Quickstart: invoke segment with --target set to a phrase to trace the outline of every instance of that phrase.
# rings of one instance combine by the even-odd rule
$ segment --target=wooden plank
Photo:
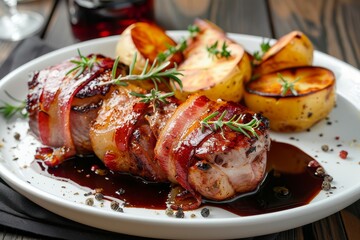
[[[229,0],[225,1],[217,0],[170,0],[155,0],[155,16],[158,23],[160,25],[166,29],[177,30],[185,30],[197,17],[207,19],[215,23],[227,32],[231,32],[269,37],[271,37],[269,18],[267,13],[265,1],[261,0],[245,1],[247,0]]]
[[[347,234],[348,240],[358,240],[360,237],[360,200],[348,207],[342,211],[341,210],[341,214],[345,229]]]
[[[343,225],[341,216],[339,212],[328,217],[316,222],[312,224],[315,237],[315,239],[347,239],[347,236]]]
[[[301,227],[293,229],[286,231],[280,232],[277,237],[276,240],[294,240],[292,239],[300,240],[304,240],[303,232]]]
[[[359,29],[360,23],[360,1],[356,0],[317,0],[319,1],[307,0],[300,1],[294,0],[269,0],[272,15],[275,37],[277,38],[293,30],[299,30],[304,32],[314,44],[315,48],[345,61],[358,68],[360,67],[360,33]]]

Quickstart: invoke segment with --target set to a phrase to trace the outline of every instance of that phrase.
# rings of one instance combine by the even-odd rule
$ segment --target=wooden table
[[[206,18],[212,21],[228,32],[255,35],[273,38],[277,38],[293,30],[303,31],[312,41],[316,49],[343,60],[357,68],[360,68],[360,1],[356,0],[254,0],[250,1],[242,0],[229,0],[225,1],[215,0],[175,0],[171,1],[163,0],[155,0],[156,19],[160,25],[169,30],[184,29],[193,21],[194,17]],[[360,239],[360,200],[345,209],[319,221],[294,229],[282,232],[278,235],[277,239],[346,239],[353,240]],[[19,4],[20,9],[34,10],[44,15],[47,21],[39,35],[46,43],[55,48],[60,48],[77,42],[72,35],[68,19],[65,1],[47,0],[40,1],[25,1]],[[41,239],[37,236],[0,226],[0,239]],[[18,43],[0,41],[0,66]],[[196,9],[192,8],[196,5]]]

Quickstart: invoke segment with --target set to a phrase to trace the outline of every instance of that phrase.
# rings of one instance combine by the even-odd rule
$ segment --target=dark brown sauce
[[[316,167],[308,167],[308,163],[315,160],[298,148],[289,144],[272,141],[271,148],[268,154],[268,173],[266,178],[258,192],[254,195],[239,199],[231,203],[215,204],[205,204],[219,207],[242,216],[254,215],[278,211],[292,208],[307,204],[318,194],[321,189],[323,178],[315,176]],[[170,184],[150,183],[130,175],[126,174],[115,173],[106,169],[100,160],[96,158],[77,158],[67,161],[55,168],[45,168],[42,163],[38,162],[41,167],[41,173],[67,181],[71,181],[81,186],[88,187],[93,190],[100,189],[105,196],[110,196],[125,201],[127,206],[134,207],[156,209],[165,209],[168,196],[171,188]],[[105,170],[107,174],[100,174]]]

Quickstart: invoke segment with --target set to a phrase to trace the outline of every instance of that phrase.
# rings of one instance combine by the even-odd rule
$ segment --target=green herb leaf
[[[172,46],[172,45],[167,46],[167,50],[163,52],[158,54],[157,59],[158,62],[161,63],[167,60],[169,56],[170,56],[178,52],[183,52],[187,47],[187,39],[183,38],[182,38],[176,46]],[[200,30],[198,26],[194,25],[189,25],[188,27],[188,31],[190,34],[190,38],[192,38],[196,36],[199,32]]]
[[[225,109],[217,120],[211,120],[213,119],[220,114],[216,111],[205,118],[201,121],[200,122],[203,132],[207,128],[215,132],[216,131],[220,130],[221,131],[221,135],[225,138],[223,131],[223,127],[226,126],[233,130],[234,131],[239,132],[250,138],[250,134],[254,137],[258,137],[256,130],[259,126],[261,122],[261,120],[257,119],[254,115],[253,118],[250,122],[246,123],[240,123],[240,119],[241,120],[243,116],[241,115],[237,116],[233,115],[230,120],[226,121],[223,120],[227,113]]]
[[[255,60],[260,61],[262,60],[262,58],[267,51],[271,48],[270,44],[270,40],[269,40],[266,42],[265,43],[264,39],[260,45],[260,49],[262,50],[258,51],[255,51],[253,54],[253,58],[254,56]]]
[[[171,88],[166,80],[169,79],[174,89],[176,84],[182,89],[182,81],[177,77],[184,74],[177,71],[176,67],[168,69],[166,69],[171,63],[168,61],[162,63],[158,65],[156,59],[153,63],[149,69],[148,68],[149,62],[148,58],[146,61],[143,70],[140,74],[135,74],[133,73],[137,59],[137,54],[135,54],[131,64],[129,68],[129,74],[125,76],[120,75],[116,77],[117,66],[119,59],[117,58],[114,63],[112,71],[112,80],[109,82],[105,82],[102,84],[106,84],[113,83],[119,85],[126,86],[128,81],[136,81],[151,80],[154,84],[157,90],[157,84],[161,82],[165,84],[170,88]]]
[[[207,51],[209,52],[209,56],[214,56],[219,59],[220,58],[225,57],[227,59],[231,56],[231,52],[227,50],[228,45],[227,47],[225,40],[223,43],[222,47],[221,48],[221,52],[218,48],[218,42],[217,40],[214,44],[209,47],[207,47]]]
[[[2,106],[0,106],[0,114],[1,114],[5,117],[3,118],[9,119],[13,116],[18,113],[24,118],[28,116],[28,114],[26,111],[26,100],[24,100],[22,101],[17,99],[12,96],[6,91],[5,92],[8,97],[15,101],[21,103],[18,105],[13,105],[6,102],[2,101],[4,105]]]
[[[295,83],[299,81],[301,79],[299,78],[298,78],[294,81],[293,82],[289,82],[289,81],[285,79],[281,73],[279,73],[277,74],[279,78],[279,82],[281,85],[281,96],[285,96],[289,90],[293,94],[291,95],[297,96],[298,94],[294,87],[295,87]]]
[[[130,96],[131,95],[141,98],[140,102],[148,103],[152,103],[155,112],[156,107],[157,107],[162,103],[168,104],[168,101],[165,99],[172,96],[174,96],[175,92],[163,93],[162,92],[157,90],[157,88],[155,89],[151,89],[150,92],[151,93],[143,94],[135,92],[130,92]]]
[[[189,25],[188,28],[188,32],[190,33],[190,37],[192,38],[196,36],[200,31],[200,28],[198,26],[194,25]]]
[[[79,77],[87,68],[90,70],[92,69],[93,65],[97,62],[96,55],[94,55],[90,58],[88,58],[82,55],[79,49],[77,50],[80,58],[80,60],[73,60],[69,61],[77,65],[66,73],[66,75],[68,75],[73,72],[75,72],[75,76],[74,77],[75,79]]]
[[[170,56],[178,52],[181,52],[185,50],[187,46],[187,41],[184,39],[183,39],[175,46],[173,46],[169,45],[167,50],[164,52],[158,54],[157,59],[158,62],[161,63],[167,60],[169,56]]]

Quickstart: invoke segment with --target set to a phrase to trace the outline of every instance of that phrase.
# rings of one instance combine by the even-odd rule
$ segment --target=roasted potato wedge
[[[185,100],[189,94],[198,93],[204,95],[213,100],[221,99],[229,101],[239,101],[243,95],[243,82],[248,81],[251,77],[251,64],[249,55],[245,52],[243,47],[227,38],[224,32],[215,25],[207,21],[197,19],[194,24],[199,27],[200,31],[197,36],[188,42],[188,46],[184,52],[185,60],[179,67],[179,71],[184,75],[179,78],[182,80],[183,90],[176,89],[175,95],[178,99]],[[221,52],[223,44],[226,44],[227,49],[230,53],[230,57],[218,57],[210,54],[207,49],[217,42],[217,49]]]
[[[139,22],[133,24],[126,28],[120,37],[116,47],[116,54],[119,58],[119,61],[129,66],[133,60],[135,54],[137,54],[137,61],[134,68],[134,73],[140,73],[144,68],[146,59],[148,59],[151,64],[157,58],[158,54],[167,50],[169,46],[176,46],[176,42],[168,36],[164,30],[158,26],[154,24],[143,22]],[[177,52],[166,59],[178,65],[183,60],[183,56],[181,52]]]
[[[255,64],[253,75],[256,77],[283,69],[292,67],[303,66],[308,66],[312,65],[313,59],[313,53],[314,49],[312,43],[304,33],[298,31],[294,31],[282,37],[263,55],[260,61],[254,61],[254,66]]]
[[[285,69],[278,72],[264,75],[246,84],[244,96],[245,104],[254,111],[261,113],[270,120],[270,129],[283,132],[302,131],[308,129],[317,122],[326,117],[330,112],[334,106],[336,97],[335,88],[335,79],[334,75],[330,70],[320,67],[306,66],[308,67],[301,67]],[[290,87],[284,89],[284,80],[288,83],[293,83],[293,93]]]

